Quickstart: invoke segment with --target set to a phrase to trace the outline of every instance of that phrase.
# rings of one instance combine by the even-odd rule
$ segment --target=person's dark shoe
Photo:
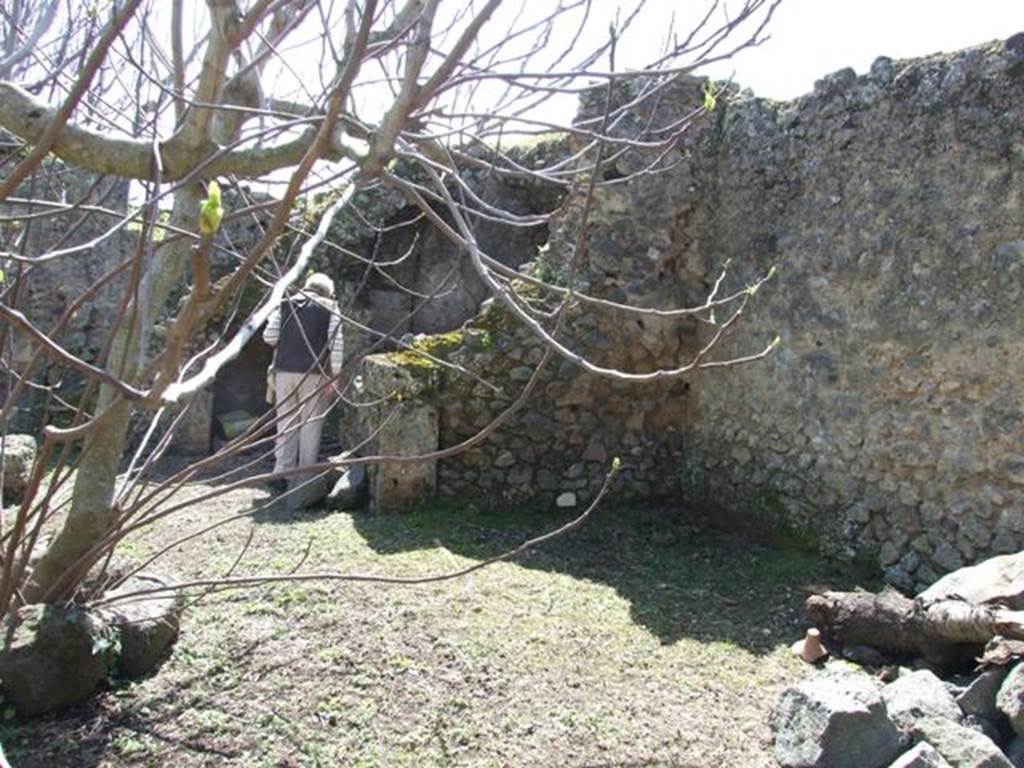
[[[288,484],[286,478],[275,478],[267,481],[266,486],[274,495],[279,495],[285,493],[287,490]]]

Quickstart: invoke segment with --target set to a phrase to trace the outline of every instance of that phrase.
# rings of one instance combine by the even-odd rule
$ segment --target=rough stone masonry
[[[570,362],[553,360],[524,409],[485,442],[436,466],[437,492],[455,497],[481,494],[511,502],[584,503],[596,492],[615,455],[624,461],[615,489],[620,498],[678,497],[709,500],[741,517],[763,519],[806,535],[832,554],[873,559],[906,589],[993,554],[1020,550],[1024,538],[1024,34],[973,49],[911,61],[877,60],[865,76],[846,69],[821,80],[811,94],[783,104],[728,90],[708,117],[696,120],[656,173],[627,178],[654,158],[639,150],[617,155],[601,176],[614,184],[599,188],[579,280],[588,293],[638,305],[672,307],[699,302],[729,259],[728,289],[741,288],[774,264],[779,276],[761,291],[722,354],[754,352],[778,334],[783,344],[767,362],[646,386],[632,386],[585,374]],[[398,354],[430,383],[419,395],[436,413],[439,446],[450,446],[473,434],[513,400],[543,354],[527,331],[492,304],[460,331],[422,340],[425,348],[477,372],[477,380]],[[568,325],[568,340],[600,364],[641,371],[674,365],[707,339],[708,328],[699,324],[580,310]],[[564,280],[574,248],[582,201],[570,194],[551,226],[521,233],[481,232],[480,241],[496,258],[552,281]],[[424,235],[400,282],[430,294],[438,272],[458,266],[460,291],[415,324],[394,331],[433,331],[462,322],[480,296],[454,253]],[[680,82],[615,124],[621,136],[664,137],[659,129],[689,118],[702,101],[702,80]],[[527,179],[496,182],[488,176],[487,200],[515,211],[540,212],[560,206],[556,192]],[[382,285],[369,284],[368,309],[348,301],[345,308],[378,330],[391,331],[409,309]],[[413,229],[386,236],[349,229],[334,239],[387,261],[416,241]],[[58,286],[80,284],[55,273],[32,282],[31,310],[55,318],[68,301]],[[95,277],[131,254],[128,244],[92,249],[88,271],[83,258],[54,263]],[[89,313],[68,343],[86,357],[101,346],[102,313]],[[359,284],[335,251],[324,251],[316,263],[340,276],[344,289]],[[564,136],[528,150],[521,164],[566,153]],[[580,118],[595,115],[604,103],[604,90],[584,95]],[[639,83],[623,83],[615,97],[626,103]],[[391,218],[380,219],[390,227],[405,219],[398,202]],[[351,350],[365,348],[352,328]]]
[[[741,287],[775,264],[780,276],[757,295],[743,326],[722,351],[736,354],[755,351],[779,333],[783,344],[767,361],[655,386],[632,386],[597,378],[556,359],[527,406],[488,442],[438,466],[438,492],[456,496],[478,489],[508,498],[549,503],[570,491],[584,501],[595,492],[613,455],[626,462],[617,493],[632,498],[681,493],[801,531],[832,554],[876,559],[894,581],[908,588],[993,554],[1019,550],[1024,537],[1024,35],[952,54],[898,62],[880,57],[865,76],[846,69],[820,80],[811,94],[785,104],[735,92],[706,120],[694,124],[663,171],[599,190],[581,277],[592,294],[662,307],[699,300],[728,258],[733,288]],[[439,415],[442,448],[470,435],[512,399],[542,352],[523,329],[493,306],[466,326],[451,359],[503,384],[501,393],[445,371],[431,397]],[[597,362],[646,370],[674,362],[706,338],[707,330],[697,325],[585,313],[575,315],[569,333]],[[580,205],[570,198],[531,269],[556,279],[570,257]],[[701,103],[700,81],[693,80],[663,94],[653,111],[621,122],[619,130],[669,125]],[[644,164],[644,154],[631,151],[604,172],[604,179],[620,178]],[[598,107],[604,92],[584,101],[581,115]]]

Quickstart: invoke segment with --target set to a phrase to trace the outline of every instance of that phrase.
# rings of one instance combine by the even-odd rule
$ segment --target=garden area
[[[870,1],[814,17],[811,5],[770,0],[684,4],[566,0],[553,4],[484,0],[95,0],[17,0],[0,4],[0,390],[0,768],[403,766],[767,768],[1024,768],[1024,235],[1020,178],[1024,163],[1024,33],[1006,3],[959,19],[937,9],[926,26]],[[802,19],[796,38],[818,48],[828,27],[872,57],[828,68],[784,36]],[[779,69],[781,91],[746,87],[785,48],[810,80]],[[874,33],[895,28],[905,43],[945,20],[961,38],[887,48]]]
[[[141,680],[109,680],[108,689],[88,703],[55,715],[26,720],[6,717],[0,737],[10,762],[19,768],[59,766],[336,766],[472,765],[477,766],[772,766],[768,713],[779,692],[808,671],[788,647],[803,632],[802,603],[811,589],[850,583],[811,554],[768,544],[750,532],[707,527],[699,512],[682,506],[621,507],[611,499],[580,528],[521,556],[456,580],[419,586],[313,582],[217,591],[186,607],[179,642],[156,674]],[[225,571],[288,573],[295,568],[413,576],[447,572],[500,553],[569,519],[553,510],[493,510],[484,499],[459,506],[433,505],[404,515],[311,511],[290,513],[272,506],[264,490],[237,489],[175,517],[177,535],[251,508],[253,514],[162,558],[159,567],[182,581]],[[156,526],[125,546],[128,557],[142,559],[176,531]],[[210,487],[196,482],[185,493],[200,495]]]

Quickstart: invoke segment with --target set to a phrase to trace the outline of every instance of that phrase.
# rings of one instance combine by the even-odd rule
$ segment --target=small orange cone
[[[828,651],[821,643],[819,630],[814,628],[809,628],[804,639],[796,642],[791,647],[792,652],[807,663],[815,663],[828,655]]]

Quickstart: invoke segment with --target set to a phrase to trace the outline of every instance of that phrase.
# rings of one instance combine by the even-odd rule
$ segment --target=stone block
[[[944,718],[931,718],[925,717],[915,722],[912,733],[915,742],[926,742],[933,746],[953,768],[1012,768],[1012,764],[993,741],[981,733],[965,726]]]
[[[187,456],[204,456],[209,455],[211,448],[212,425],[213,419],[213,390],[202,390],[194,394],[189,401],[181,406],[182,410],[176,411],[175,415],[182,413],[181,417],[176,426],[171,441],[170,448],[171,452]]]
[[[913,576],[898,565],[888,567],[883,570],[883,577],[886,583],[906,595],[912,596],[915,588],[915,581]]]
[[[962,568],[940,579],[919,596],[924,602],[932,602],[949,597],[956,597],[973,604],[998,603],[1014,610],[1024,610],[1024,553],[1016,553],[991,558],[973,566]]]
[[[602,444],[592,440],[588,445],[582,456],[584,461],[602,463],[607,462],[607,452]]]
[[[3,437],[0,447],[2,447],[3,495],[7,500],[17,501],[21,500],[28,486],[31,476],[32,469],[37,454],[36,441],[32,435],[11,433]]]
[[[346,468],[327,496],[327,505],[333,509],[344,509],[348,510],[355,509],[361,506],[367,489],[367,475],[365,465],[354,465]]]
[[[152,672],[166,656],[178,636],[182,606],[181,599],[173,592],[164,592],[115,603],[105,612],[111,624],[119,629],[120,635],[120,649],[117,662],[118,674],[127,677],[136,677]],[[107,597],[167,586],[167,581],[159,577],[146,574],[138,574],[127,580],[121,587],[109,593]]]
[[[1015,733],[1019,735],[1024,735],[1024,663],[1018,663],[1007,675],[1000,686],[996,699],[997,709],[1007,717]]]
[[[1000,713],[996,703],[997,694],[1009,671],[1006,667],[991,667],[980,674],[955,698],[956,702],[965,715],[974,715],[993,720],[999,717]]]
[[[91,695],[114,668],[117,630],[102,617],[79,608],[66,608],[54,605],[31,605],[20,609],[15,617],[6,620],[3,645],[0,649],[0,679],[5,697],[21,716],[33,716],[55,711],[77,704]]]
[[[962,719],[962,712],[944,683],[933,672],[926,670],[918,670],[902,676],[882,689],[882,694],[890,719],[898,726],[908,731],[915,721],[923,717],[943,718],[958,722]]]
[[[363,386],[372,396],[388,399],[384,405],[373,410],[372,417],[379,426],[375,438],[377,455],[396,457],[393,461],[381,461],[372,468],[370,490],[376,511],[404,511],[433,496],[436,487],[437,469],[435,460],[417,460],[416,457],[437,451],[439,443],[439,418],[437,408],[430,400],[436,382],[433,366],[404,363],[392,355],[375,355],[363,359]]]
[[[509,451],[502,451],[495,460],[494,466],[501,468],[506,468],[510,467],[516,463],[516,457]]]
[[[811,766],[828,766],[832,768],[881,768],[890,764],[903,750],[900,732],[888,716],[879,688],[870,677],[857,673],[829,670],[785,690],[772,711],[769,722],[774,735],[774,751],[776,759],[783,768],[807,768]]]
[[[304,474],[289,478],[287,494],[282,497],[286,510],[297,511],[314,507],[323,504],[332,490],[337,478],[337,473],[330,469],[311,476]]]
[[[905,753],[892,763],[888,768],[951,768],[950,764],[927,742],[921,742]]]
[[[384,512],[406,510],[433,496],[436,486],[436,460],[404,460],[400,461],[382,461],[375,466],[371,488],[371,493],[376,510]],[[399,407],[400,411],[381,428],[377,435],[378,453],[383,456],[412,457],[437,451],[439,440],[437,410],[432,404],[415,401],[403,401]]]
[[[577,504],[577,495],[573,492],[566,492],[559,495],[556,499],[556,506],[559,508],[574,508]]]

